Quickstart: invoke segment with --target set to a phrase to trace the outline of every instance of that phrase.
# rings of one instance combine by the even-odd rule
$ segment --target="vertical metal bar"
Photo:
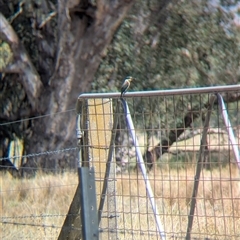
[[[83,239],[86,240],[98,240],[99,236],[98,226],[97,215],[96,198],[95,177],[94,170],[93,168],[89,169],[88,167],[80,167],[82,168],[78,168],[79,176],[80,189],[81,211],[82,227],[82,231]]]
[[[216,98],[213,94],[210,98],[208,110],[204,125],[201,142],[201,146],[200,147],[198,160],[197,164],[195,177],[194,181],[194,185],[192,194],[190,210],[188,217],[188,223],[186,236],[186,240],[191,240],[191,233],[193,222],[195,209],[198,191],[199,184],[203,161],[202,161],[204,158],[204,152],[206,144],[208,128],[209,128],[209,124],[213,106],[214,102],[216,99]]]
[[[79,149],[78,166],[79,185],[80,199],[80,204],[81,208],[80,209],[82,228],[82,236],[84,240],[98,240],[99,236],[97,216],[96,200],[96,196],[95,177],[94,168],[90,168],[87,166],[82,167],[83,161],[87,161],[87,159],[82,159],[83,155],[82,153],[83,143],[83,134],[81,130],[81,114],[83,114],[83,118],[85,121],[84,116],[86,115],[84,111],[82,102],[78,101],[76,107],[77,117],[76,124],[76,130]]]
[[[80,122],[81,122],[81,116],[79,113],[76,118],[76,128],[77,140],[77,144],[79,148],[78,155],[78,167],[81,167],[82,161],[82,134]]]
[[[143,158],[141,152],[138,141],[136,135],[134,127],[129,109],[127,103],[124,99],[121,99],[123,106],[129,130],[131,133],[135,147],[136,147],[136,151],[138,159],[138,163],[142,172],[148,195],[152,207],[153,213],[154,211],[154,216],[159,234],[161,237],[161,239],[165,240],[166,238],[166,236],[160,219],[159,214],[155,200],[154,196],[149,179],[147,173],[147,172]]]
[[[218,92],[217,94],[218,102],[221,108],[223,118],[227,131],[228,131],[229,139],[231,143],[235,157],[238,166],[239,172],[240,170],[240,155],[237,142],[236,141],[232,127],[228,116],[225,104],[222,97]]]

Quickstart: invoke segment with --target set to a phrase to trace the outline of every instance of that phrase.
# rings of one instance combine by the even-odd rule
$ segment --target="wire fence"
[[[87,149],[87,159],[83,158],[81,164],[84,165],[86,160],[95,170],[97,208],[102,198],[104,185],[112,183],[114,188],[106,193],[109,198],[104,203],[101,212],[101,221],[99,225],[99,239],[225,239],[240,239],[240,184],[239,157],[240,135],[240,85],[232,86],[161,91],[127,93],[123,99],[119,101],[119,94],[82,94],[78,100],[81,104],[82,135],[81,148]],[[76,218],[79,214],[68,212],[78,184],[78,177],[76,169],[54,174],[45,174],[40,169],[34,178],[13,179],[9,174],[2,174],[1,197],[1,239],[57,239],[63,228],[75,232],[81,232],[81,227],[65,225],[64,221],[67,216]],[[69,151],[78,154],[77,139],[76,145],[65,149],[27,155],[28,159],[52,155],[59,155]],[[107,176],[108,160],[110,165],[114,166],[114,174]],[[225,108],[216,96],[216,92],[222,96]],[[112,158],[110,152],[111,147],[114,151]],[[132,120],[132,125],[129,125],[128,117]],[[114,129],[114,119],[118,120]],[[228,120],[224,121],[224,113]],[[12,155],[12,160],[17,157]],[[145,172],[142,165],[146,166]],[[149,195],[149,186],[151,190]]]

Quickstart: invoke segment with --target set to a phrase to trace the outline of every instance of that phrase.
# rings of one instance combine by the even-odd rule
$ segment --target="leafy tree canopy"
[[[230,5],[229,1],[221,1],[221,3],[216,1],[191,1],[187,0],[178,2],[169,6],[163,14],[167,14],[167,19],[164,25],[160,23],[161,17],[154,19],[153,16],[158,14],[160,2],[152,0],[153,1],[137,1],[128,16],[124,21],[118,31],[101,64],[92,86],[93,91],[103,92],[115,90],[118,91],[120,87],[122,79],[128,75],[132,75],[138,79],[134,85],[133,90],[148,90],[203,86],[234,84],[240,82],[240,40],[239,27],[234,20],[237,15],[225,7]]]

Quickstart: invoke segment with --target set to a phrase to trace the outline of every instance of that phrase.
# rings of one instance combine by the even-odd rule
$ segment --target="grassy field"
[[[61,175],[47,175],[39,173],[34,179],[24,179],[20,180],[14,179],[8,174],[1,173],[0,179],[1,183],[1,196],[0,200],[1,208],[1,224],[0,233],[1,239],[57,239],[61,227],[76,189],[78,179],[77,174],[68,172]],[[192,238],[203,239],[208,237],[210,239],[240,239],[240,181],[238,173],[236,169],[223,168],[210,171],[203,170],[198,195],[192,232]],[[149,175],[160,215],[160,218],[168,239],[183,239],[186,233],[189,209],[195,172],[194,168],[190,167],[186,169],[169,169],[152,171]],[[117,207],[119,239],[160,239],[156,231],[156,227],[150,203],[146,195],[145,185],[140,173],[133,172],[130,174],[117,175],[117,195],[116,199]],[[106,234],[100,234],[101,239],[107,239]]]

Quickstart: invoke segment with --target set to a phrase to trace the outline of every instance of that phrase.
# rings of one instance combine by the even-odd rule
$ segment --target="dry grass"
[[[192,233],[192,237],[196,237],[200,239],[208,238],[213,239],[238,239],[240,235],[240,186],[238,173],[235,169],[230,179],[229,168],[210,171],[203,171],[201,178],[205,181],[201,181],[199,186],[198,197]],[[151,184],[157,200],[157,204],[164,229],[167,235],[168,239],[183,239],[186,233],[189,209],[193,185],[193,181],[195,173],[194,169],[190,168],[186,170],[166,170],[162,171],[158,170],[150,174]],[[118,183],[119,199],[118,204],[119,212],[124,212],[119,222],[119,227],[130,231],[132,229],[139,229],[138,233],[135,234],[133,239],[157,239],[155,223],[149,201],[146,198],[146,192],[144,182],[141,176],[135,176],[134,181],[132,174],[130,178],[119,179]],[[150,229],[153,234],[152,238],[147,236]],[[132,218],[134,218],[134,222],[126,224]],[[125,236],[124,238],[132,238],[132,235]],[[139,194],[140,198],[137,197]]]
[[[1,233],[2,239],[56,239],[59,233],[62,224],[64,220],[64,214],[66,214],[76,189],[78,179],[76,174],[71,173],[67,173],[62,175],[49,175],[39,174],[33,179],[26,179],[20,180],[14,179],[8,174],[1,174],[1,212],[2,220],[9,222],[14,222],[24,224],[31,224],[29,225],[23,225],[1,224]],[[55,227],[42,227],[42,225],[51,226]],[[51,217],[44,217],[44,215],[48,215]],[[40,225],[38,226],[29,226],[32,225]]]
[[[6,174],[1,174],[1,211],[2,221],[19,223],[31,225],[25,225],[1,224],[1,239],[57,239],[62,224],[76,189],[78,178],[76,174],[72,173],[66,173],[62,175],[49,175],[39,174],[33,179],[26,179],[20,180],[12,179],[10,175]],[[237,171],[231,169],[225,168],[211,171],[203,171],[200,184],[193,227],[193,236],[202,239],[205,237],[212,239],[240,239],[240,192],[239,177]],[[154,192],[161,220],[168,239],[180,239],[185,236],[190,202],[195,171],[193,168],[179,170],[175,169],[162,170],[156,170],[150,173],[151,184]],[[144,182],[140,174],[132,173],[117,175],[117,203],[119,239],[161,239],[157,235],[155,222],[150,203],[146,195],[146,191]],[[40,226],[30,226],[35,224]]]

